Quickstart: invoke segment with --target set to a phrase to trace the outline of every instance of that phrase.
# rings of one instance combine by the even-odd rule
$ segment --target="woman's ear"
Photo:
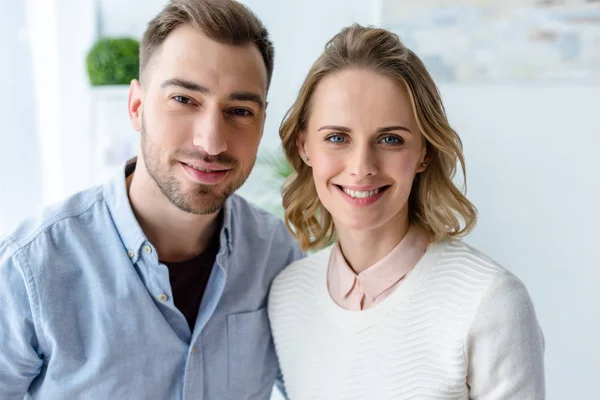
[[[307,152],[306,139],[306,133],[303,131],[298,134],[296,141],[298,151],[300,156],[305,163],[309,166],[311,166],[310,161],[310,159]]]
[[[429,146],[426,144],[422,150],[420,159],[419,164],[416,171],[418,173],[420,173],[426,170],[430,162],[430,157]]]

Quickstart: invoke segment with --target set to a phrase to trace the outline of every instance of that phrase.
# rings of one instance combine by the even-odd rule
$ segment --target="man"
[[[264,27],[248,9],[233,0],[172,0],[149,25],[141,42],[140,80],[131,83],[128,106],[133,127],[141,133],[141,153],[110,184],[80,193],[44,213],[42,218],[26,222],[0,244],[0,400],[24,399],[184,399],[268,399],[278,370],[265,307],[270,282],[282,268],[302,255],[282,223],[232,193],[243,184],[253,167],[265,120],[266,96],[273,67],[273,49]]]

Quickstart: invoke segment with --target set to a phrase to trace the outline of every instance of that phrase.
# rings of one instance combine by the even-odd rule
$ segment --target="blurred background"
[[[600,326],[600,263],[597,250],[600,225],[600,169],[597,159],[600,143],[600,1],[580,0],[486,0],[302,0],[243,0],[262,19],[272,36],[276,51],[275,71],[269,97],[268,116],[257,167],[240,194],[281,216],[279,185],[289,171],[279,152],[278,128],[284,113],[293,101],[305,75],[327,41],[344,26],[355,22],[379,25],[395,31],[424,60],[439,85],[450,121],[463,140],[467,164],[468,194],[480,211],[480,222],[465,241],[483,251],[520,277],[530,291],[545,335],[548,399],[592,399],[600,371],[600,345],[597,340]],[[94,87],[87,69],[87,56],[100,38],[130,38],[139,40],[149,20],[161,9],[165,0],[30,0],[22,1],[0,0],[0,122],[0,236],[11,231],[21,219],[75,192],[104,181],[124,160],[137,153],[138,135],[130,127],[126,108],[127,86],[100,80]]]

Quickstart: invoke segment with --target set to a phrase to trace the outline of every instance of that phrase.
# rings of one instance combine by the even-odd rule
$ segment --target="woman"
[[[335,36],[313,66],[280,129],[284,150],[296,173],[282,190],[286,222],[305,250],[335,244],[287,267],[272,285],[268,311],[287,393],[290,399],[544,399],[543,339],[529,295],[519,279],[479,252],[458,240],[476,224],[476,209],[452,182],[457,162],[464,168],[461,140],[447,121],[439,92],[420,59],[393,34],[385,30],[352,25]]]

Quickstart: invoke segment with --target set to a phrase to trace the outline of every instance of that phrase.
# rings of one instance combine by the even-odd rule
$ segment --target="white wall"
[[[96,38],[96,16],[93,0],[54,0],[57,5],[57,17],[58,59],[60,94],[60,125],[63,145],[61,165],[64,178],[64,192],[63,196],[86,188],[89,184],[92,172],[90,164],[90,158],[93,151],[89,138],[90,134],[90,110],[92,106],[85,60],[88,52]]]
[[[0,6],[0,50],[4,54],[0,63],[0,114],[2,122],[0,133],[0,235],[12,229],[19,221],[26,210],[38,208],[41,204],[41,187],[38,139],[36,134],[37,124],[34,90],[31,79],[32,68],[26,30],[26,11],[24,2],[1,1]]]
[[[166,4],[167,0],[129,0],[125,1],[117,0],[96,0],[100,17],[100,21],[99,32],[104,36],[110,36],[114,37],[127,36],[140,39],[148,23],[162,8]]]

